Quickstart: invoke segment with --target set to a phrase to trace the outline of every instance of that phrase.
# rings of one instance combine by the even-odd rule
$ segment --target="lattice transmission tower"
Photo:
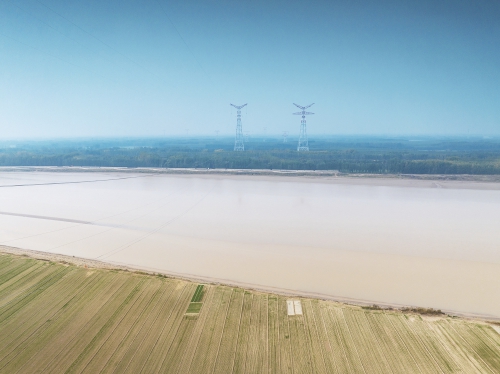
[[[237,110],[237,122],[235,140],[234,151],[244,151],[244,145],[242,128],[241,119],[241,109],[247,105],[248,104],[246,104],[239,106],[233,104],[229,104],[232,106],[236,108]]]
[[[309,151],[307,133],[305,116],[315,114],[311,112],[307,112],[304,110],[310,107],[315,104],[313,103],[307,106],[303,107],[294,103],[293,104],[299,108],[303,110],[300,112],[292,113],[295,115],[301,115],[302,117],[300,129],[299,139],[298,144],[297,151]]]

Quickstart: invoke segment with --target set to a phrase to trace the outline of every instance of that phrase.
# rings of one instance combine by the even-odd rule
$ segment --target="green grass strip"
[[[203,303],[199,302],[191,302],[189,305],[187,310],[186,313],[189,314],[199,313],[201,309]]]
[[[193,296],[191,300],[191,302],[201,302],[204,292],[204,286],[202,285],[198,285]]]

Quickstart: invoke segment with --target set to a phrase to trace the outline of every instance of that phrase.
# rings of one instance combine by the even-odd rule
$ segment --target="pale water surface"
[[[393,183],[304,178],[270,177],[144,175],[125,173],[84,173],[4,172],[0,175],[0,186],[46,183],[62,183],[0,188],[0,244],[133,265],[166,272],[198,276],[254,285],[384,303],[406,304],[500,317],[500,191],[497,185],[490,189],[425,182],[403,187]],[[106,180],[107,181],[67,184],[63,182]]]

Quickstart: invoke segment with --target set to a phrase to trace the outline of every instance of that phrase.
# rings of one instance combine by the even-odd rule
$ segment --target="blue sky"
[[[115,1],[5,0],[0,3],[0,138],[22,138],[89,136],[144,136],[199,135],[230,134],[234,132],[236,113],[228,103],[249,104],[243,111],[243,129],[251,134],[299,133],[300,117],[290,114],[296,111],[293,101],[303,105],[317,103],[310,109],[317,114],[308,118],[308,131],[311,136],[326,134],[373,134],[500,135],[500,3],[495,1],[298,1]]]

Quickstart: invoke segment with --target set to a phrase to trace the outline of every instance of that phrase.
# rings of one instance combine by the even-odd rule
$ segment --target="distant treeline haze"
[[[290,141],[284,144],[279,138],[251,139],[245,144],[246,150],[242,152],[233,152],[233,140],[229,138],[216,139],[208,138],[136,139],[24,142],[2,142],[0,152],[0,166],[87,166],[195,168],[259,169],[309,170],[335,170],[348,173],[399,173],[422,174],[500,174],[500,139],[434,138],[413,139],[409,138],[394,138],[356,137],[311,139],[309,143],[310,152],[296,152],[296,142]]]

